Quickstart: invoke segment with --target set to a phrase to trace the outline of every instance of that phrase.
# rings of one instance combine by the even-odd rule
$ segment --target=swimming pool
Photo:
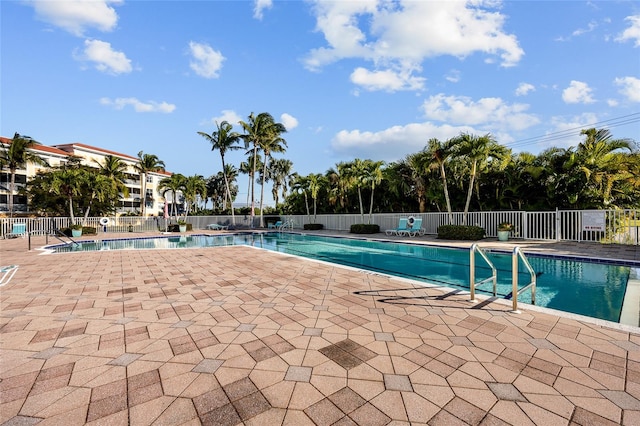
[[[346,238],[274,232],[270,233],[248,233],[217,235],[196,235],[93,241],[83,241],[78,245],[59,245],[46,247],[57,253],[66,252],[133,249],[152,249],[195,248],[240,245],[246,245],[340,264],[411,279],[433,285],[469,289],[469,250],[438,246]],[[568,259],[527,254],[528,260],[538,275],[536,301],[537,305],[615,322],[619,321],[626,289],[631,270],[630,264],[622,264],[595,262],[582,259]],[[509,295],[512,288],[511,257],[509,253],[489,252],[488,256],[498,270],[498,294],[503,297]],[[490,268],[476,254],[476,281],[491,276]],[[528,274],[520,267],[519,282],[523,285],[529,282]],[[490,294],[491,284],[487,283],[475,290],[480,293]],[[525,303],[530,301],[530,292],[524,292],[518,300]]]

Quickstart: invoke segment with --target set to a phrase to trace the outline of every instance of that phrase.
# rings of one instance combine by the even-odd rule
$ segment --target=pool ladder
[[[519,247],[515,247],[512,253],[512,312],[516,313],[520,313],[517,306],[518,300],[518,296],[526,290],[531,289],[531,304],[535,305],[536,295],[536,286],[537,276],[526,257]],[[491,281],[493,282],[493,296],[497,296],[497,270],[484,251],[477,244],[473,244],[470,248],[470,301],[475,303],[475,287]],[[491,269],[492,273],[490,277],[477,282],[475,278],[475,265],[476,253],[478,253]],[[521,259],[531,278],[530,283],[518,290],[519,285],[518,280],[519,261]]]

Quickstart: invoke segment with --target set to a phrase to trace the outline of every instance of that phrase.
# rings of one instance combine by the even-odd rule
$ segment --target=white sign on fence
[[[583,231],[605,231],[606,224],[606,220],[605,211],[582,211],[582,227]]]

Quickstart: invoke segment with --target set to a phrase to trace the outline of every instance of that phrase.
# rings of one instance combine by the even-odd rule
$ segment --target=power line
[[[618,117],[587,124],[572,128],[550,133],[543,135],[531,137],[509,143],[505,143],[505,146],[513,147],[517,146],[519,147],[541,143],[545,143],[577,136],[579,136],[581,131],[588,128],[606,128],[608,129],[635,123],[640,122],[640,112]]]

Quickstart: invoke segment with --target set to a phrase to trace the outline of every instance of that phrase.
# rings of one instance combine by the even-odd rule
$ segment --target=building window
[[[149,183],[153,183],[153,176],[147,175],[146,178],[146,182]]]

